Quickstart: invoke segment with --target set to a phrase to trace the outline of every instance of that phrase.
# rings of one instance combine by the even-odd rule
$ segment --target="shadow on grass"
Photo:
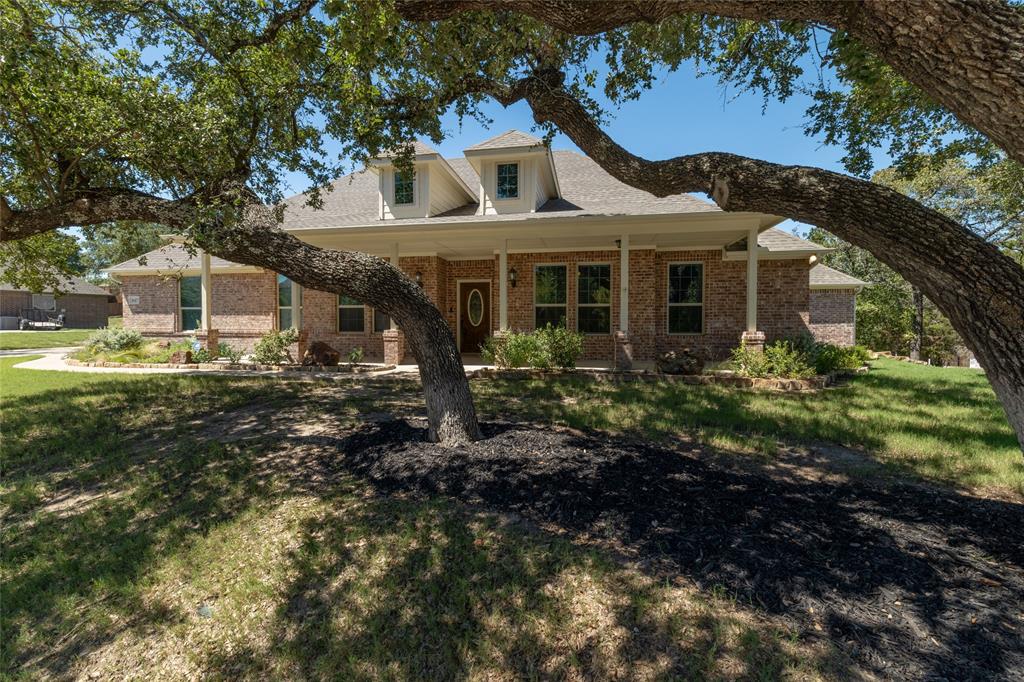
[[[803,641],[796,655],[782,633],[757,619],[789,621],[796,632],[815,626],[871,673],[883,676],[1005,677],[1024,665],[1019,637],[1007,628],[1010,606],[1022,601],[1022,507],[902,486],[883,492],[835,484],[783,481],[728,468],[633,441],[580,434],[559,434],[549,450],[521,450],[531,431],[513,428],[491,434],[498,450],[478,454],[421,446],[421,430],[389,423],[342,438],[344,424],[409,398],[404,388],[350,398],[276,383],[184,378],[97,385],[11,401],[4,406],[6,486],[16,487],[19,506],[4,530],[4,670],[67,676],[81,658],[114,643],[127,629],[165,631],[189,617],[173,604],[143,599],[154,568],[222,526],[299,494],[327,502],[329,512],[300,524],[268,631],[273,645],[217,650],[205,657],[205,670],[226,676],[322,678],[343,670],[349,678],[466,677],[469,670],[510,671],[520,677],[557,677],[574,673],[599,679],[648,669],[653,677],[777,676],[781,670],[805,666],[850,676],[844,660]],[[742,607],[713,599],[702,608],[657,611],[673,576],[684,577],[709,591],[721,585]],[[713,396],[691,395],[692,417],[723,408],[738,420],[749,395]],[[564,534],[566,539],[449,504],[448,497],[515,514]],[[628,574],[601,554],[580,549],[566,540],[612,547],[638,562],[644,572]],[[389,496],[364,499],[350,476],[371,480]],[[555,383],[546,389],[559,411],[562,391]],[[663,399],[686,403],[686,395],[665,393]],[[402,499],[409,490],[425,493],[426,498]],[[665,416],[652,411],[650,423],[660,426]],[[522,403],[537,405],[533,392]]]

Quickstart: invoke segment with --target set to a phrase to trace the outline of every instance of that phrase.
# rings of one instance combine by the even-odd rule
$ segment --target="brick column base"
[[[629,332],[617,331],[614,336],[615,348],[614,357],[615,369],[622,370],[631,370],[633,367],[633,346],[628,333]]]
[[[405,354],[404,343],[404,336],[400,330],[392,329],[388,329],[383,332],[384,358],[385,365],[397,365],[401,364]]]
[[[765,343],[765,333],[761,331],[756,331],[752,332],[748,331],[744,331],[741,335],[741,343],[751,350],[758,352],[763,351]]]
[[[219,330],[214,329],[210,329],[205,331],[205,348],[211,353],[214,358],[218,357],[219,337]]]

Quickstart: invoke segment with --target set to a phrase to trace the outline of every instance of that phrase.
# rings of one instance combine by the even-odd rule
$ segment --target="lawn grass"
[[[695,386],[671,383],[596,383],[573,377],[528,380],[481,380],[472,382],[479,408],[487,415],[516,417],[619,432],[638,432],[648,437],[670,439],[682,434],[730,450],[771,457],[781,445],[835,443],[862,451],[891,470],[959,487],[989,489],[1024,494],[1024,458],[1008,421],[984,374],[977,370],[923,366],[887,359],[874,360],[871,371],[837,387],[809,394],[787,394],[737,390],[719,386]]]
[[[0,332],[0,350],[40,349],[81,345],[95,330],[91,329],[63,329],[50,331],[6,332]]]
[[[302,456],[318,443],[292,427],[303,420],[351,426],[358,412],[381,408],[375,399],[320,400],[317,383],[266,378],[60,373],[11,368],[20,358],[0,358],[4,516],[0,678],[91,677],[98,679],[298,679],[480,679],[649,677],[807,679],[838,676],[844,661],[822,640],[790,629],[717,591],[660,579],[551,534],[451,502],[379,496],[346,474],[326,475]],[[267,427],[253,438],[226,439],[206,430],[227,415],[228,425]],[[263,405],[265,412],[234,412]]]

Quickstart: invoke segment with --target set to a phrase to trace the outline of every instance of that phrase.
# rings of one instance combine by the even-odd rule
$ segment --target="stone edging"
[[[574,376],[583,377],[598,382],[620,383],[640,381],[652,383],[657,382],[680,383],[692,385],[717,385],[760,390],[791,392],[816,391],[831,385],[841,378],[869,371],[866,365],[857,370],[820,375],[805,379],[761,378],[742,377],[730,374],[671,375],[643,370],[627,371],[578,369],[570,370],[510,369],[483,368],[469,373],[469,378],[503,378],[517,380],[566,376]]]
[[[327,372],[359,374],[386,371],[395,369],[394,365],[371,366],[361,365],[314,366],[292,365],[268,365],[252,363],[238,363],[234,364],[224,363],[125,363],[102,361],[81,361],[71,358],[65,358],[64,361],[68,366],[133,369],[177,369],[200,370],[253,371],[294,372]]]

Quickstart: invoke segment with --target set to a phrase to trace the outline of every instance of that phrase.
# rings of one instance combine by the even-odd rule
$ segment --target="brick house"
[[[56,315],[63,312],[65,316],[65,328],[99,328],[107,325],[110,301],[115,297],[108,291],[95,285],[80,277],[74,277],[64,283],[59,294],[50,289],[42,291],[32,291],[15,287],[6,283],[0,283],[0,329],[16,329],[23,310],[33,309],[46,311]]]
[[[584,332],[586,360],[651,361],[661,351],[690,346],[720,357],[743,338],[752,343],[809,333],[832,342],[853,344],[855,292],[865,284],[815,262],[827,249],[774,228],[783,218],[766,214],[726,212],[690,194],[659,198],[617,181],[587,157],[568,151],[552,151],[534,136],[511,130],[465,150],[465,157],[447,159],[423,143],[415,143],[414,173],[400,173],[389,156],[374,160],[367,169],[336,180],[317,211],[306,205],[302,194],[284,201],[284,230],[319,247],[366,251],[391,260],[420,284],[448,320],[464,353],[476,353],[483,338],[505,329],[529,330],[551,321]],[[181,244],[172,244],[107,270],[122,281],[125,326],[155,337],[177,337],[195,328],[214,330],[221,340],[249,348],[266,329],[296,327],[308,332],[309,341],[325,341],[343,353],[361,346],[369,359],[394,359],[402,355],[402,337],[385,316],[353,300],[303,288],[274,273],[187,251]]]

